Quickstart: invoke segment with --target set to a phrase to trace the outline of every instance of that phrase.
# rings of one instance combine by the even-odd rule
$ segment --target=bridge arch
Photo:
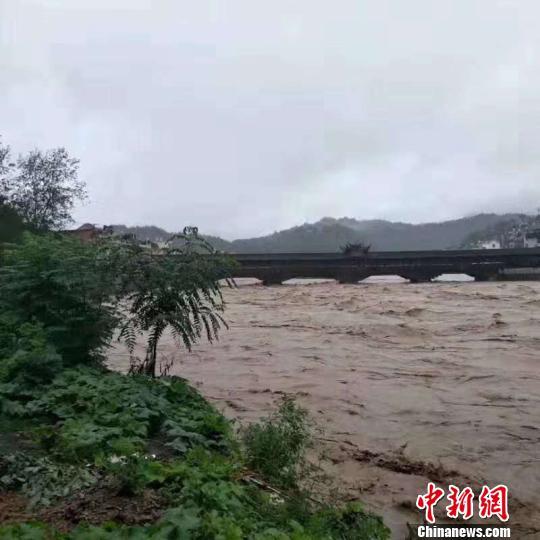
[[[397,274],[375,274],[365,278],[360,281],[360,283],[371,284],[383,283],[388,284],[397,283],[395,284],[405,283],[409,282],[409,280]]]
[[[465,273],[443,273],[435,277],[433,281],[438,283],[453,282],[471,282],[476,281],[475,277],[469,274]]]

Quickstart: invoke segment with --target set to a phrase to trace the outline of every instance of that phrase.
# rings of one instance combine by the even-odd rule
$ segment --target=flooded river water
[[[538,538],[540,524],[540,282],[456,283],[409,284],[377,281],[353,285],[323,283],[269,287],[246,285],[225,292],[230,330],[222,333],[220,341],[212,345],[203,343],[188,355],[167,337],[161,347],[162,354],[175,360],[173,372],[189,379],[228,416],[246,423],[267,414],[284,394],[294,395],[325,431],[323,443],[329,456],[327,467],[350,494],[384,515],[396,538],[405,538],[406,522],[419,523],[419,515],[413,503],[431,478],[443,485],[476,486],[506,483],[510,490],[511,521],[519,538]],[[126,369],[128,360],[124,350],[118,349],[111,354],[110,363],[118,369]]]

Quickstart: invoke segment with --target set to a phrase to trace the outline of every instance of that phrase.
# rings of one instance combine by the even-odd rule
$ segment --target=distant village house
[[[142,248],[156,251],[164,249],[168,247],[168,242],[161,240],[161,239],[155,242],[148,240],[138,240],[135,234],[130,232],[116,235],[113,226],[106,226],[100,227],[90,223],[86,223],[75,229],[67,230],[63,231],[64,234],[77,238],[83,242],[92,242],[101,237],[107,236],[112,237],[119,241],[136,242]]]
[[[527,248],[533,248],[540,247],[540,229],[535,229],[531,231],[530,231],[525,234],[524,242],[524,246]]]
[[[478,246],[481,249],[500,249],[501,247],[501,241],[497,240],[492,239],[492,240],[481,241]]]
[[[95,240],[99,237],[103,235],[112,234],[112,227],[108,226],[98,227],[94,224],[86,223],[76,229],[68,230],[63,231],[63,233],[68,235],[79,239],[84,242],[90,242]]]

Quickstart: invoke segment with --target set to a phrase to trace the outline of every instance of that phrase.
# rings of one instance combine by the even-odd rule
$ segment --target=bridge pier
[[[497,281],[499,280],[499,276],[500,275],[491,273],[492,274],[476,274],[471,273],[467,274],[472,276],[476,282],[492,282]]]
[[[276,279],[266,279],[261,281],[264,286],[277,285],[281,285],[284,283],[280,280]]]
[[[271,275],[273,276],[267,276],[262,278],[262,283],[264,286],[277,285],[282,285],[284,280],[279,276]]]
[[[355,271],[351,271],[349,272],[344,272],[340,273],[336,276],[336,280],[341,284],[355,284],[369,276],[370,275],[361,272]]]
[[[412,273],[401,273],[400,276],[414,284],[421,283],[430,283],[438,274],[418,272]]]

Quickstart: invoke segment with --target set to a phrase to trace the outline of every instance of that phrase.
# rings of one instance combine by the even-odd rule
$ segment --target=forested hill
[[[382,220],[358,220],[351,218],[324,218],[313,224],[305,224],[277,232],[267,236],[229,241],[213,236],[205,236],[217,249],[238,253],[272,252],[335,252],[348,242],[362,242],[371,244],[373,250],[411,250],[460,248],[472,233],[484,231],[501,222],[507,222],[518,217],[517,214],[480,214],[470,217],[436,223],[412,224]],[[123,225],[114,225],[114,231],[120,233],[134,233],[140,240],[162,241],[172,234],[156,226],[127,227]]]

